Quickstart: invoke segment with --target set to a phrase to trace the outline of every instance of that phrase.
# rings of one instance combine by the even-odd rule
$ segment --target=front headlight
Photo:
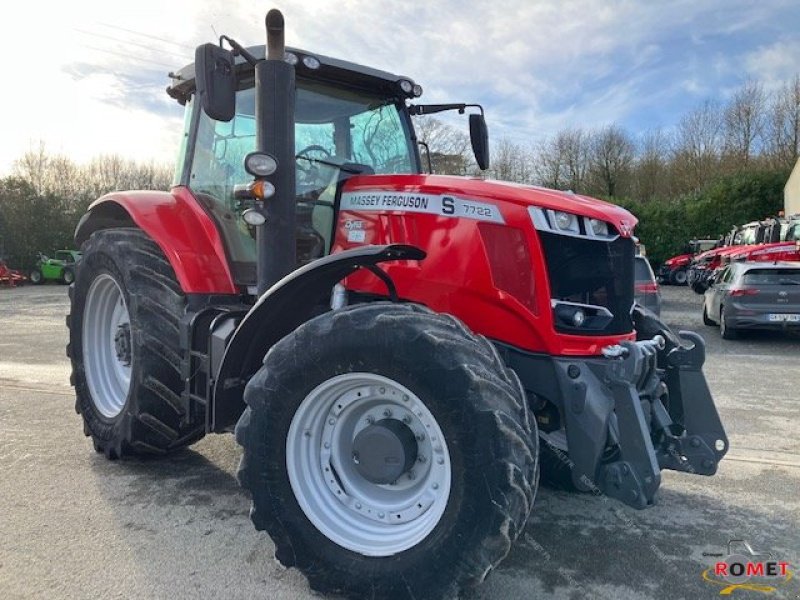
[[[589,219],[589,225],[594,235],[599,236],[608,236],[608,224],[602,220],[594,219]]]
[[[578,219],[576,215],[560,211],[556,211],[554,214],[554,219],[556,227],[561,230],[575,233],[579,233]]]
[[[596,219],[567,212],[537,207],[529,207],[529,213],[535,229],[561,235],[606,241],[611,242],[618,238],[618,233],[612,225],[600,219]]]

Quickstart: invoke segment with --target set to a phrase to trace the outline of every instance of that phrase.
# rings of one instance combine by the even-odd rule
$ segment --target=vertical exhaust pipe
[[[295,204],[296,200],[294,116],[295,106],[295,71],[293,66],[285,62],[284,17],[278,9],[271,9],[266,16],[267,49],[266,60],[258,62],[255,67],[256,119],[256,150],[272,155],[276,160],[278,167],[275,173],[268,178],[275,186],[275,195],[264,202],[265,224],[257,228],[257,287],[259,296],[284,276],[294,270],[296,263],[296,245]]]

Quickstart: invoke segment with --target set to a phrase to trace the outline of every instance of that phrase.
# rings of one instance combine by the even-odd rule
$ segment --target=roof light
[[[413,86],[412,82],[406,79],[401,79],[399,82],[400,89],[407,94],[413,94]]]
[[[286,52],[284,56],[284,61],[293,66],[297,65],[298,61],[298,57],[294,53],[288,52]]]
[[[320,68],[320,61],[316,58],[312,56],[305,56],[302,61],[305,66],[310,69],[315,70]]]
[[[419,97],[423,94],[423,90],[422,86],[418,84],[414,84],[412,89],[414,97]]]

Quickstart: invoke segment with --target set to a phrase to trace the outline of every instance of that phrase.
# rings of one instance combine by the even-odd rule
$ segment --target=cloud
[[[567,3],[556,0],[502,0],[492,3],[457,1],[376,3],[372,0],[284,0],[289,44],[412,77],[424,86],[427,102],[474,101],[484,104],[493,135],[531,141],[569,126],[595,127],[615,121],[634,130],[673,124],[681,113],[709,96],[721,96],[749,77],[777,81],[798,71],[792,63],[800,47],[793,37],[800,11],[793,0],[766,0],[757,4],[744,0],[710,1],[678,0],[660,4],[643,0],[579,0]],[[182,109],[164,93],[166,72],[191,61],[193,47],[225,32],[246,45],[264,44],[264,6],[247,0],[146,0],[124,5],[98,0],[76,0],[48,7],[46,20],[38,3],[19,4],[7,26],[9,47],[26,48],[5,75],[26,91],[0,96],[0,107],[11,117],[0,152],[0,173],[34,140],[41,139],[78,158],[115,150],[129,156],[169,160],[175,151]],[[454,117],[452,123],[466,130],[465,120]],[[38,42],[28,39],[34,29]]]

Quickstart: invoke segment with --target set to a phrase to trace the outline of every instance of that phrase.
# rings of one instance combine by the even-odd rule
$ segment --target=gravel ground
[[[273,545],[267,536],[254,531],[248,517],[249,500],[234,480],[240,452],[231,436],[209,436],[188,450],[162,460],[109,462],[93,451],[75,412],[65,348],[66,289],[59,286],[0,288],[0,586],[4,598],[248,598],[293,599],[313,596],[296,570],[284,570],[272,560]],[[800,429],[797,424],[800,382],[799,339],[772,335],[751,335],[741,341],[722,341],[717,331],[701,325],[700,298],[685,288],[664,288],[664,317],[673,327],[703,332],[708,343],[706,373],[730,439],[732,450],[712,479],[665,471],[658,506],[638,512],[609,500],[542,489],[525,534],[488,582],[467,596],[475,599],[540,598],[712,598],[724,588],[702,580],[701,572],[715,561],[703,552],[722,552],[730,539],[747,539],[755,548],[794,565],[800,564]],[[796,580],[772,593],[772,597],[800,598],[800,587]],[[757,596],[757,591],[736,589],[735,596]]]

